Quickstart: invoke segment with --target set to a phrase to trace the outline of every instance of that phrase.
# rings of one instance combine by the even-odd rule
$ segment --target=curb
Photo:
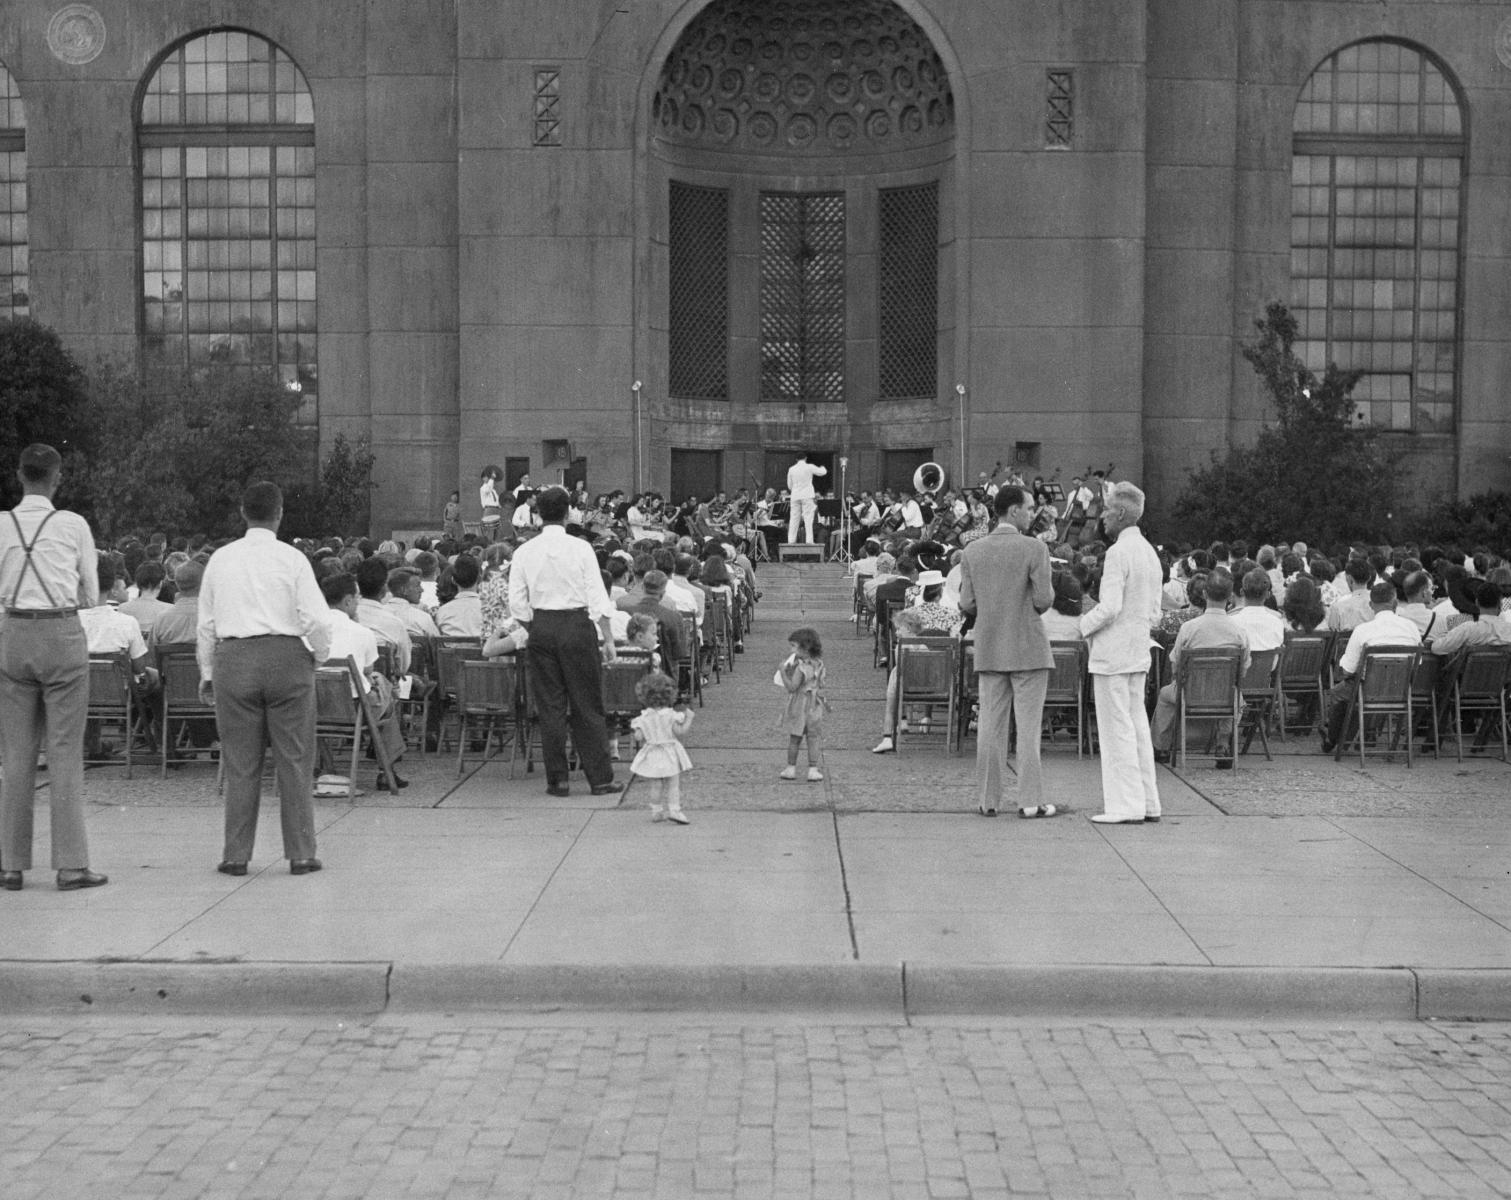
[[[129,1015],[149,1013],[258,1015],[263,1013],[380,1012],[386,1007],[389,963],[220,963],[131,961],[41,962],[0,962],[0,1013],[81,1014],[95,1012]]]
[[[1415,976],[1410,969],[1129,966],[1064,966],[1040,967],[905,966],[909,1015],[958,1015],[1236,1019],[1312,1019],[1413,1020],[1418,1016]]]
[[[891,1020],[942,1018],[1029,1019],[1148,1019],[1308,1021],[1511,1021],[1511,969],[1313,968],[1060,965],[1024,967],[853,963],[770,965],[443,964],[121,961],[56,962],[0,960],[0,1014],[341,1014],[493,1012],[813,1014]]]

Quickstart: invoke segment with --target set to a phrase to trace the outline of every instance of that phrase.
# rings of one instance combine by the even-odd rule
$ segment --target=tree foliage
[[[143,378],[120,368],[100,367],[91,381],[90,394],[97,438],[84,482],[86,501],[100,534],[107,539],[159,530],[172,535],[200,532],[218,537],[240,533],[239,502],[247,481],[266,478],[290,485],[309,476],[313,463],[313,433],[295,424],[300,397],[286,390],[276,376],[222,368],[186,379]]]
[[[1354,425],[1352,392],[1363,372],[1343,370],[1330,363],[1319,379],[1292,350],[1298,335],[1297,322],[1282,303],[1272,301],[1256,324],[1258,337],[1241,350],[1259,377],[1274,407],[1276,422],[1265,426],[1252,446],[1230,448],[1206,467],[1193,472],[1171,511],[1176,534],[1197,543],[1241,538],[1250,542],[1303,539],[1316,545],[1358,540],[1378,541],[1387,534],[1399,495],[1398,464],[1401,453],[1388,446],[1374,429]]]
[[[365,435],[353,442],[338,432],[322,461],[319,480],[312,486],[299,486],[286,491],[284,531],[296,536],[324,536],[333,534],[345,537],[366,535],[370,525],[371,493],[378,486],[372,479],[376,458]]]
[[[62,452],[73,476],[81,455],[87,453],[91,425],[84,371],[64,347],[56,332],[29,319],[0,321],[0,500],[7,509],[19,499],[20,488],[13,471],[21,450],[33,442],[46,442]]]
[[[1422,515],[1415,528],[1415,536],[1423,545],[1434,543],[1468,549],[1483,545],[1503,554],[1511,550],[1511,491],[1488,491],[1471,496],[1467,501],[1452,499],[1444,500]]]

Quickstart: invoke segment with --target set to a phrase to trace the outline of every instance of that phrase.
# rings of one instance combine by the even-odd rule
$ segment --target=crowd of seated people
[[[1334,750],[1354,688],[1363,647],[1401,642],[1440,659],[1438,705],[1443,706],[1462,653],[1477,646],[1511,647],[1511,565],[1505,556],[1481,547],[1470,552],[1437,546],[1339,546],[1329,555],[1302,543],[1260,546],[1251,556],[1246,543],[1220,543],[1159,549],[1165,576],[1161,620],[1150,633],[1161,675],[1154,683],[1171,684],[1170,656],[1190,622],[1223,617],[1213,625],[1245,655],[1276,651],[1276,668],[1289,636],[1327,635],[1330,660],[1322,682],[1326,689],[1325,711],[1300,714],[1315,720],[1325,752]],[[959,539],[937,540],[938,525],[910,538],[911,530],[865,536],[856,546],[850,570],[855,580],[855,621],[878,625],[878,644],[886,645],[895,629],[911,632],[925,605],[958,606]],[[1051,545],[1056,600],[1044,617],[1052,642],[1079,639],[1077,617],[1096,603],[1105,545],[1090,522],[1073,541],[1060,540],[1063,524],[1041,518],[1031,532]],[[876,663],[890,672],[880,753],[892,749],[896,725],[908,716],[896,711],[895,665],[882,650]],[[961,621],[951,632],[969,640],[970,621]],[[932,572],[946,571],[943,583],[935,587]],[[920,580],[927,580],[928,600],[921,599]],[[862,505],[876,507],[875,497],[866,496]],[[876,528],[868,508],[867,531]]]

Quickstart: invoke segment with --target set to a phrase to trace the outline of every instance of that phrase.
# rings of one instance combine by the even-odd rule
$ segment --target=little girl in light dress
[[[654,790],[651,803],[652,820],[668,819],[679,826],[691,823],[681,808],[680,775],[692,767],[692,763],[680,739],[693,721],[693,712],[673,708],[677,694],[676,683],[665,674],[653,672],[639,682],[635,693],[645,709],[629,723],[639,749],[631,765],[633,777],[645,780]]]

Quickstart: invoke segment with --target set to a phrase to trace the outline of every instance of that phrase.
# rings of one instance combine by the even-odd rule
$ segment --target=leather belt
[[[64,608],[60,609],[25,610],[19,609],[6,609],[5,612],[8,617],[30,620],[57,619],[76,615],[78,608]]]

